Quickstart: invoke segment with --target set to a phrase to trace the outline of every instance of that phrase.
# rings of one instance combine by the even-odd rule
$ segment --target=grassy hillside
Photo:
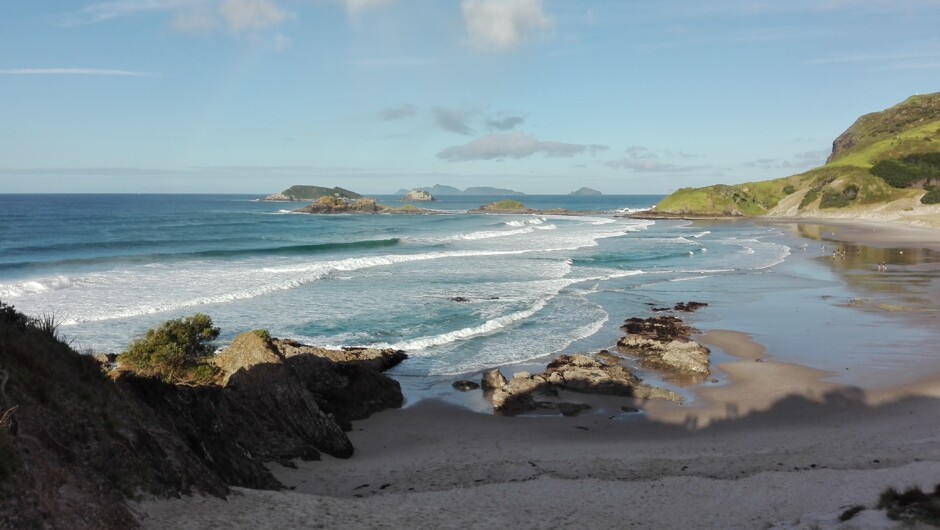
[[[940,93],[912,97],[887,110],[863,116],[833,142],[833,150],[826,164],[801,174],[773,180],[731,185],[717,185],[701,188],[683,188],[668,196],[656,206],[655,211],[667,215],[702,215],[747,216],[773,215],[800,216],[860,213],[889,205],[895,210],[911,211],[921,207],[920,198],[936,196],[938,191],[930,191],[934,180],[908,178],[906,184],[893,186],[881,176],[879,171],[872,172],[872,167],[880,162],[896,167],[910,161],[912,155],[927,155],[940,152]]]

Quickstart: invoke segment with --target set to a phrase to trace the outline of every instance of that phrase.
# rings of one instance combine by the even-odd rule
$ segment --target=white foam
[[[479,325],[428,337],[424,337],[392,344],[392,348],[404,350],[410,352],[422,351],[432,347],[472,338],[496,332],[528,318],[542,310],[549,300],[541,300],[528,309],[491,319]]]

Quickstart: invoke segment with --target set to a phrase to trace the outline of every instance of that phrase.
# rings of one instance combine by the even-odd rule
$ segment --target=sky
[[[799,173],[824,162],[833,140],[862,114],[885,109],[917,93],[940,92],[940,0],[110,0],[106,1],[0,0],[0,192],[274,193],[294,184],[334,185],[374,195],[433,184],[505,187],[532,194],[566,193],[586,185],[608,194],[668,193],[682,187],[761,180]]]

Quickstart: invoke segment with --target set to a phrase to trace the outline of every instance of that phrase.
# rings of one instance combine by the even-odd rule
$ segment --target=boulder
[[[652,369],[663,370],[681,374],[708,376],[710,372],[709,350],[697,342],[674,340],[668,342],[631,335],[623,338],[618,343],[618,348],[622,351],[639,357],[643,365]]]
[[[483,390],[496,390],[501,388],[507,384],[507,380],[499,369],[492,369],[483,373],[481,383]]]
[[[453,388],[462,392],[466,392],[480,388],[480,384],[472,381],[466,380],[460,380],[452,383]]]
[[[402,197],[401,201],[406,202],[430,202],[436,200],[429,192],[425,191],[418,190],[414,190],[409,192]]]

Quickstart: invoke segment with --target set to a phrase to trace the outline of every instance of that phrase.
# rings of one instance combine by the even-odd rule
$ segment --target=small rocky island
[[[322,197],[336,197],[353,200],[363,198],[361,194],[339,187],[330,188],[312,185],[294,185],[280,192],[273,194],[258,200],[262,202],[297,202],[314,201]]]
[[[315,214],[388,214],[409,215],[430,214],[435,212],[410,205],[406,205],[399,207],[390,207],[379,204],[375,199],[369,198],[350,199],[332,196],[324,196],[309,205],[294,211],[294,213]]]
[[[404,195],[401,200],[403,202],[429,202],[437,200],[432,194],[427,191],[417,190],[413,190]]]

